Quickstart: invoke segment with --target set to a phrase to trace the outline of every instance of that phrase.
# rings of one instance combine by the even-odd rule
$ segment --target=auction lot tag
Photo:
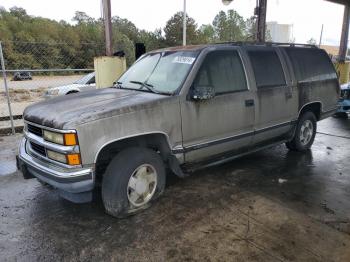
[[[192,63],[196,60],[195,59],[194,57],[186,57],[182,56],[178,56],[174,58],[173,63],[191,64],[194,64]]]

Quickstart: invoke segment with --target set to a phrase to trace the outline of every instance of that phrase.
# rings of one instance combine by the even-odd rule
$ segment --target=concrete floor
[[[319,131],[312,150],[303,154],[288,151],[283,145],[256,153],[220,166],[200,171],[185,179],[169,179],[169,184],[162,198],[149,209],[141,214],[126,219],[118,220],[105,214],[99,196],[92,204],[76,205],[61,199],[54,190],[42,186],[35,180],[23,180],[18,172],[0,177],[0,260],[37,261],[85,260],[94,261],[108,260],[117,261],[184,261],[188,260],[209,261],[350,261],[350,120],[330,118],[319,123]],[[0,140],[1,153],[5,147],[11,155],[16,140],[3,136]],[[7,159],[0,155],[0,165]]]

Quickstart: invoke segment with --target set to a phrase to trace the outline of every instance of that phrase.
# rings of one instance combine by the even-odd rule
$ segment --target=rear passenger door
[[[247,47],[246,51],[250,61],[255,80],[257,92],[256,118],[255,125],[255,133],[253,143],[257,145],[269,144],[284,139],[292,128],[291,121],[297,108],[297,98],[296,91],[293,87],[292,81],[286,65],[278,48],[270,47]]]

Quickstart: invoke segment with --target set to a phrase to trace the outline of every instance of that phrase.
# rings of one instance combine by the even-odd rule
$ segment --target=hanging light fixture
[[[232,1],[233,3],[233,0],[222,0],[222,3],[227,6],[231,4]]]

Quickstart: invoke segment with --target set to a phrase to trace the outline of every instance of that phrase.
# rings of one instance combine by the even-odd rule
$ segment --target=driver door
[[[185,162],[197,162],[223,153],[243,151],[251,146],[254,132],[255,110],[256,99],[255,93],[250,90],[241,57],[237,48],[231,47],[208,52],[204,59],[192,85],[189,96],[181,105],[183,137],[183,146],[185,154]],[[192,90],[198,90],[209,87],[215,91],[215,96],[211,98],[207,97],[203,100],[195,99],[197,96],[191,95]]]

